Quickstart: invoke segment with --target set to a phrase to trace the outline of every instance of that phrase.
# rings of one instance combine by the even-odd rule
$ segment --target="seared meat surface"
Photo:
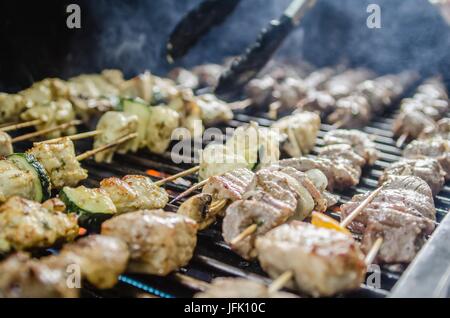
[[[326,133],[324,137],[324,144],[327,145],[342,144],[346,144],[350,145],[355,152],[366,160],[367,164],[371,165],[375,163],[378,158],[379,154],[375,147],[375,143],[372,141],[371,136],[365,133],[358,130],[350,130],[338,129],[336,130],[332,130]]]
[[[76,216],[71,214],[67,214],[59,209],[65,205],[61,202],[48,202],[43,204],[17,197],[11,197],[7,202],[0,206],[0,252],[5,253],[12,251],[16,251],[25,250],[33,248],[44,248],[49,247],[59,241],[65,240],[68,241],[73,240],[78,234],[78,228]],[[58,199],[51,199],[53,201]]]
[[[0,203],[7,201],[10,197],[16,195],[28,199],[33,199],[35,195],[34,178],[30,171],[25,171],[20,169],[12,162],[8,160],[0,159]]]
[[[122,213],[131,212],[144,209],[156,209],[165,207],[169,198],[167,192],[163,189],[154,185],[148,177],[137,175],[128,175],[120,179],[115,177],[104,179],[100,182],[100,188],[106,191],[112,200],[117,209],[117,213]]]
[[[294,278],[287,286],[316,297],[321,296],[331,296],[349,290],[358,288],[364,279],[366,267],[363,254],[352,237],[337,231],[317,227],[303,222],[294,221],[288,224],[284,224],[257,238],[256,243],[258,258],[263,269],[274,279],[290,269],[294,274]]]
[[[234,201],[242,199],[242,196],[250,183],[254,177],[254,173],[247,169],[238,169],[219,175],[210,177],[207,183],[203,188],[202,192],[212,195],[215,200],[228,199],[226,200]]]
[[[121,239],[127,243],[130,254],[130,261],[128,268],[131,272],[152,274],[162,276],[166,275],[182,266],[186,265],[192,257],[197,240],[197,224],[191,219],[183,215],[159,210],[143,210],[125,214],[113,218],[103,223],[101,233],[104,235],[116,237]]]
[[[88,176],[86,170],[82,168],[79,162],[76,158],[75,148],[73,143],[69,138],[65,138],[60,141],[53,143],[39,143],[29,150],[27,152],[35,157],[43,166],[47,172],[51,180],[53,188],[60,189],[65,186],[76,186],[80,181],[85,180]]]
[[[433,195],[435,195],[441,191],[444,185],[446,174],[437,160],[432,158],[424,158],[422,159],[403,159],[394,163],[389,167],[385,169],[383,174],[378,181],[380,185],[386,182],[392,175],[401,176],[415,176],[424,180],[431,188]]]
[[[13,153],[12,139],[11,139],[10,135],[4,132],[0,131],[0,157],[5,156],[7,156]]]

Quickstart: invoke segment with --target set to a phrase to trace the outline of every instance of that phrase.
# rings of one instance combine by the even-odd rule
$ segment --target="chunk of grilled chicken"
[[[332,144],[334,145],[329,145],[321,148],[318,152],[320,157],[326,158],[331,160],[334,164],[340,164],[349,168],[347,169],[354,169],[356,174],[361,174],[361,170],[360,168],[364,166],[366,162],[364,158],[359,155],[355,152],[353,150],[352,146],[347,144]]]
[[[94,148],[97,148],[113,142],[132,133],[136,133],[138,128],[138,118],[136,115],[132,115],[121,112],[109,111],[104,114],[100,119],[97,125],[97,129],[103,132],[99,135],[95,136],[94,141]],[[112,161],[115,151],[122,154],[128,152],[132,146],[132,140],[96,154],[95,157],[95,161],[109,163]]]
[[[383,214],[374,214],[369,217],[364,234],[362,242],[362,249],[367,253],[373,245],[378,237],[383,237],[383,243],[376,257],[375,261],[381,263],[408,263],[412,261],[417,253],[426,242],[426,237],[431,234],[434,228],[434,224],[429,220],[425,218],[419,217],[389,209],[383,209]]]
[[[245,93],[247,97],[251,99],[254,104],[260,107],[265,106],[271,103],[273,99],[273,94],[276,84],[276,82],[273,77],[269,76],[270,75],[265,75],[264,77],[252,79],[246,86],[245,89]]]
[[[123,213],[146,209],[157,209],[165,207],[169,198],[167,192],[163,189],[154,185],[148,177],[137,175],[127,175],[121,179],[114,177],[104,179],[100,182],[101,188],[107,192],[117,209],[117,213]]]
[[[253,172],[247,169],[237,169],[223,174],[210,177],[204,187],[202,191],[203,193],[212,195],[214,200],[220,200],[224,199],[228,200],[233,201],[241,200],[243,195],[254,176]]]
[[[256,239],[256,249],[261,266],[272,278],[276,278],[288,270],[294,273],[293,281],[289,282],[288,287],[294,288],[313,296],[331,296],[346,291],[359,288],[365,276],[366,268],[364,261],[364,256],[358,245],[351,236],[332,230],[297,221],[281,225]]]
[[[450,145],[448,140],[443,139],[440,137],[438,137],[422,140],[415,140],[409,144],[405,149],[403,153],[404,157],[413,159],[427,157],[436,159],[440,164],[446,173],[445,179],[448,180],[450,177]]]
[[[255,199],[244,200],[240,200],[233,203],[227,208],[226,214],[223,220],[222,229],[222,234],[226,243],[230,245],[233,250],[245,259],[252,259],[257,256],[254,244],[257,237],[282,224],[292,215],[292,207],[287,206],[284,202],[275,199],[266,193],[260,191]],[[254,224],[258,225],[256,232],[237,243],[232,246],[231,241],[238,236],[244,230],[248,227]]]
[[[26,108],[26,104],[22,96],[17,94],[12,94],[0,93],[0,124],[18,121],[21,113]]]
[[[36,125],[36,130],[42,130],[46,129],[70,122],[76,119],[76,114],[71,103],[65,99],[57,99],[59,100],[52,101],[48,103],[35,105],[22,113],[20,116],[23,121],[42,120],[43,124]],[[76,133],[76,128],[72,126],[64,130],[58,130],[45,135],[46,138],[56,138],[65,135],[71,135]]]
[[[448,102],[445,100],[430,99],[428,96],[421,94],[415,94],[412,98],[404,99],[401,105],[401,112],[407,113],[410,112],[420,112],[424,114],[428,117],[434,120],[438,120],[443,117],[448,110]]]
[[[27,152],[35,157],[43,166],[47,172],[51,180],[52,186],[57,189],[59,189],[65,186],[76,186],[80,181],[85,180],[88,176],[87,171],[81,167],[80,163],[76,158],[75,148],[73,143],[69,138],[65,138],[55,143],[39,143],[29,150]]]
[[[280,130],[279,132],[288,136],[287,140],[283,144],[283,148],[290,157],[297,157],[308,154],[313,148],[316,142],[317,135],[320,127],[320,118],[316,113],[306,112],[300,112],[283,118],[279,120],[272,125],[272,128]]]
[[[4,261],[0,263],[0,298],[75,298],[79,296],[79,288],[70,288],[66,280],[66,269],[53,269],[38,260],[31,259],[30,255],[26,253],[20,252],[9,257]]]
[[[430,98],[446,100],[448,99],[448,95],[446,87],[441,78],[437,77],[433,77],[428,79],[422,84],[417,88],[417,92],[429,96]]]
[[[70,91],[70,95],[73,96],[91,98],[98,98],[104,96],[120,96],[120,90],[118,86],[123,83],[123,75],[120,71],[116,70],[106,70],[99,74],[82,74],[78,76],[70,78],[67,84],[68,84]]]
[[[67,214],[58,210],[52,210],[52,207],[64,205],[61,201],[56,204],[42,204],[15,196],[11,198],[0,206],[0,252],[7,253],[11,251],[27,250],[33,248],[44,248],[49,247],[59,241],[64,240],[69,241],[75,238],[78,234],[78,228],[76,216],[71,214]]]
[[[339,129],[335,130],[332,130],[326,133],[324,137],[324,144],[327,145],[342,144],[346,144],[350,145],[357,154],[365,159],[367,164],[373,165],[378,158],[379,154],[376,148],[374,143],[371,138],[371,136],[365,133],[358,130],[352,130]]]
[[[127,268],[132,272],[145,273],[164,276],[177,269],[182,266],[186,265],[192,257],[197,240],[197,224],[191,219],[183,215],[159,210],[143,210],[125,214],[113,218],[103,223],[101,233],[105,235],[117,237],[121,239],[127,243],[130,253],[130,262]]]
[[[180,115],[175,111],[166,106],[156,106],[150,108],[150,117],[148,125],[147,134],[147,146],[150,151],[155,153],[160,154],[166,151],[171,141],[172,133],[174,130],[180,126]]]
[[[233,114],[229,106],[223,101],[218,99],[215,95],[209,94],[203,94],[205,95],[195,96],[194,100],[200,109],[201,111],[200,119],[202,120],[204,125],[210,126],[222,122],[227,122],[233,118]]]
[[[100,235],[91,235],[80,239],[73,243],[65,245],[58,255],[46,257],[41,259],[41,263],[53,270],[60,270],[67,274],[68,266],[78,265],[81,273],[82,278],[86,279],[92,285],[100,289],[112,288],[117,283],[119,275],[123,273],[126,269],[130,253],[125,242],[118,238]]]
[[[13,153],[12,139],[8,133],[0,131],[0,157],[5,156],[7,156]]]
[[[267,286],[261,283],[247,279],[241,278],[227,278],[221,277],[219,278],[215,278],[209,285],[207,289],[194,295],[194,298],[266,298],[299,298],[296,295],[285,292],[278,292],[270,293]]]
[[[4,203],[6,201],[11,197],[16,195],[28,199],[33,199],[35,195],[35,188],[33,183],[35,179],[31,172],[22,170],[17,167],[14,163],[8,160],[0,160],[0,203]]]
[[[421,159],[403,159],[394,163],[389,167],[385,169],[379,180],[380,185],[386,182],[392,175],[401,176],[415,176],[424,180],[431,188],[433,195],[435,195],[441,191],[444,185],[446,174],[437,160],[432,158],[425,158]]]

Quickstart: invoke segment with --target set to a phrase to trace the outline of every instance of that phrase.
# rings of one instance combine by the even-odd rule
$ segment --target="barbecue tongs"
[[[231,65],[220,77],[215,93],[221,95],[234,94],[239,91],[244,85],[258,74],[260,70],[264,67],[271,57],[289,34],[300,22],[302,18],[309,9],[314,6],[316,0],[293,0],[289,6],[278,20],[272,20],[267,28],[263,30],[254,44],[249,47],[243,55],[235,59]]]

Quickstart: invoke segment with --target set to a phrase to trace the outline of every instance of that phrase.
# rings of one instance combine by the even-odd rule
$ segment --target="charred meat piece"
[[[254,104],[260,107],[265,106],[271,103],[274,97],[273,95],[276,85],[276,81],[270,76],[267,75],[260,78],[256,78],[251,80],[245,87],[245,93],[251,100]]]
[[[216,221],[217,213],[214,214],[210,213],[210,206],[212,202],[212,195],[205,193],[200,193],[189,198],[179,206],[177,213],[187,216],[196,221],[200,230],[207,228],[210,225]]]
[[[131,212],[144,209],[156,209],[165,207],[169,198],[167,192],[163,189],[154,185],[148,177],[137,175],[128,175],[120,179],[115,177],[104,179],[100,182],[101,188],[107,192],[117,209],[117,213],[122,213]]]
[[[409,112],[401,112],[396,118],[393,124],[393,132],[395,136],[400,136],[406,134],[411,138],[416,139],[424,130],[428,130],[434,128],[435,124],[434,120],[430,117],[419,111],[411,111]]]
[[[446,173],[445,179],[448,180],[450,177],[450,145],[448,140],[443,139],[439,137],[423,140],[415,140],[409,144],[405,149],[403,153],[404,157],[413,159],[427,157],[436,159],[440,164]]]
[[[59,189],[65,186],[76,186],[80,181],[85,180],[88,176],[86,170],[82,168],[79,162],[76,158],[75,148],[73,143],[69,138],[65,138],[60,141],[53,143],[40,143],[36,145],[27,152],[35,157],[43,166],[49,175],[54,188]]]
[[[419,139],[423,139],[423,140],[427,139],[436,138],[438,137],[446,140],[450,140],[450,118],[445,117],[438,121],[434,127],[428,127],[424,129],[424,130],[419,137]]]
[[[238,169],[226,173],[221,175],[215,176],[210,177],[207,183],[203,188],[203,193],[211,194],[215,200],[227,199],[228,200],[234,201],[242,199],[242,197],[253,178],[254,173],[247,169]]]
[[[9,257],[4,261],[0,263],[0,298],[74,298],[79,296],[79,288],[70,288],[66,280],[66,268],[62,269],[61,268],[55,269],[49,267],[43,263],[31,258],[29,254],[20,252]]]
[[[435,195],[441,191],[444,185],[446,174],[437,160],[432,158],[425,158],[421,159],[403,159],[394,163],[389,167],[385,169],[383,174],[378,181],[380,185],[386,182],[392,176],[415,176],[424,180],[431,188],[433,195]]]
[[[426,237],[431,234],[434,224],[428,219],[414,216],[394,210],[387,209],[383,209],[383,213],[373,214],[368,219],[362,242],[362,249],[367,253],[373,245],[378,237],[383,237],[383,243],[376,257],[376,261],[380,263],[408,263],[412,261],[426,241]]]
[[[360,171],[346,164],[340,163],[336,163],[327,158],[311,158],[304,157],[300,158],[294,158],[281,160],[275,164],[285,167],[292,167],[300,171],[305,172],[309,170],[316,169],[320,170],[328,178],[328,185],[327,190],[332,191],[335,189],[345,189],[359,183]]]
[[[328,93],[324,91],[309,90],[306,94],[305,98],[300,100],[296,107],[301,110],[304,111],[317,112],[321,117],[326,117],[336,109],[336,101],[334,97]]]
[[[326,82],[324,86],[324,90],[331,94],[333,97],[338,98],[350,95],[351,92],[355,90],[356,86],[360,83],[374,76],[369,70],[362,68],[357,68],[355,69],[350,69],[333,77]]]
[[[35,248],[44,248],[49,247],[59,241],[69,241],[74,239],[78,234],[78,228],[76,216],[71,214],[67,214],[58,210],[51,210],[56,206],[65,206],[62,202],[56,205],[52,204],[43,204],[17,197],[11,197],[7,202],[0,206],[0,252],[5,253]]]
[[[262,267],[272,278],[276,278],[285,272],[291,270],[294,274],[294,278],[288,285],[313,296],[331,296],[341,292],[359,288],[365,276],[366,266],[364,262],[364,255],[360,250],[358,245],[351,236],[336,231],[318,227],[302,222],[294,221],[288,224],[284,224],[257,238],[256,245],[259,260]]]
[[[375,145],[371,138],[371,136],[363,132],[356,130],[352,130],[336,129],[338,130],[333,130],[325,134],[324,139],[324,144],[327,145],[342,144],[346,144],[350,145],[355,152],[366,160],[366,164],[373,165],[378,158],[379,154],[375,147]]]
[[[371,107],[368,101],[364,96],[358,95],[349,95],[349,96],[340,98],[336,103],[336,110],[327,117],[327,121],[332,124],[336,125],[343,128],[357,128],[366,125],[369,121],[372,115]]]
[[[183,215],[159,210],[144,210],[135,212],[124,214],[111,219],[103,223],[101,233],[104,235],[113,236],[121,239],[127,243],[130,253],[130,262],[128,268],[131,272],[152,274],[162,276],[166,275],[182,266],[186,265],[192,257],[197,240],[197,224],[191,219]]]
[[[366,163],[365,159],[355,152],[353,150],[352,146],[345,144],[335,144],[322,147],[319,151],[319,157],[327,158],[331,160],[335,163],[342,163],[343,165],[347,165],[358,170],[358,167],[363,167]]]
[[[127,245],[121,240],[117,238],[99,235],[90,235],[70,244],[66,244],[58,255],[46,257],[41,259],[41,263],[53,270],[62,270],[65,274],[70,265],[78,265],[81,272],[81,276],[94,286],[101,289],[111,288],[118,282],[118,276],[124,272],[127,266],[129,255],[129,251]]]
[[[261,298],[296,298],[299,296],[285,292],[281,292],[269,293],[268,286],[258,282],[242,278],[225,278],[220,277],[213,280],[205,291],[200,292],[195,295],[194,298]]]
[[[222,226],[222,230],[224,239],[228,244],[250,225],[256,224],[257,228],[256,232],[242,240],[238,243],[230,246],[233,250],[245,259],[251,259],[257,256],[254,244],[256,237],[284,223],[292,214],[292,210],[288,208],[282,208],[273,204],[273,199],[267,194],[261,193],[257,200],[242,200],[234,202],[228,208]],[[281,202],[276,202],[281,205]]]

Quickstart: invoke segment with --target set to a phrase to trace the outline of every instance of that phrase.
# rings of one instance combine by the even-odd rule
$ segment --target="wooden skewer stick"
[[[23,135],[12,139],[12,143],[16,143],[17,142],[26,140],[40,136],[45,135],[49,133],[66,129],[72,126],[74,126],[82,124],[82,121],[78,120],[75,120],[70,122],[66,123],[53,127],[41,130]]]
[[[57,143],[67,138],[73,141],[91,137],[99,135],[103,133],[101,130],[93,130],[95,131],[85,132],[69,136],[61,137],[43,141],[39,142],[35,142],[34,145],[42,144],[46,143],[45,144]]]
[[[256,232],[258,226],[257,224],[253,224],[249,226],[237,236],[233,239],[231,240],[230,245],[235,245],[244,239]]]
[[[200,291],[204,291],[208,288],[210,284],[208,283],[192,277],[179,273],[175,273],[174,276],[178,281],[182,283],[187,285],[192,288]]]
[[[200,169],[200,166],[196,166],[194,167],[176,174],[166,178],[160,180],[154,183],[156,186],[160,186],[166,183],[179,178],[195,173]]]
[[[367,205],[371,203],[378,193],[382,190],[383,186],[381,186],[371,193],[361,204],[344,219],[340,224],[341,226],[345,228],[361,213],[363,209],[367,207]]]
[[[230,103],[228,103],[229,108],[232,110],[244,109],[252,105],[253,103],[253,102],[250,98]]]
[[[382,237],[379,237],[375,242],[366,256],[365,261],[366,266],[368,266],[372,264],[382,245],[384,240],[383,239]]]
[[[268,293],[271,294],[276,292],[283,288],[292,278],[294,274],[293,271],[289,270],[282,274],[271,283],[268,288]]]
[[[402,147],[407,139],[409,135],[408,133],[405,133],[401,135],[397,140],[396,145],[398,148],[402,148]]]
[[[206,179],[196,184],[189,188],[185,191],[180,194],[176,197],[170,202],[171,204],[189,195],[196,190],[201,188],[207,183],[209,179]]]
[[[6,132],[10,131],[33,126],[41,124],[45,121],[38,119],[37,120],[33,120],[16,124],[9,125],[4,127],[0,128],[0,131]]]
[[[114,147],[132,139],[137,137],[138,133],[132,133],[117,140],[113,142],[94,149],[88,151],[84,153],[77,156],[76,158],[78,161],[82,161],[86,159],[95,155],[96,154]]]
[[[339,129],[344,126],[344,122],[342,121],[338,121],[331,126],[335,129]]]

